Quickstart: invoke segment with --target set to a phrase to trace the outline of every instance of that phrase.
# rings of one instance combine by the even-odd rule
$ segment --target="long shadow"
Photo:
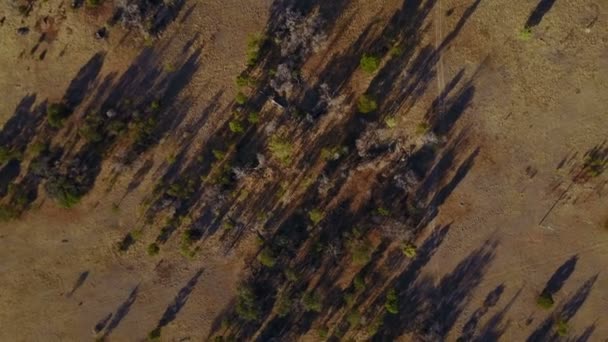
[[[569,259],[562,265],[558,268],[549,280],[541,293],[544,295],[548,295],[552,296],[560,290],[571,275],[574,271],[578,260],[578,256],[576,255]]]
[[[554,4],[556,0],[541,0],[537,5],[530,15],[527,21],[526,20],[525,28],[531,28],[539,25],[545,15],[547,14]]]
[[[180,289],[180,290],[174,299],[173,303],[168,306],[162,316],[157,325],[157,330],[167,325],[173,321],[177,316],[186,303],[191,293],[194,289],[200,277],[203,273],[205,269],[199,269],[183,288]]]
[[[598,276],[597,274],[586,281],[565,303],[561,305],[544,321],[536,328],[528,338],[527,342],[545,341],[554,340],[558,338],[557,332],[553,331],[555,326],[559,320],[566,322],[572,319],[585,302],[589,295]]]
[[[78,289],[82,286],[88,277],[89,273],[89,271],[85,271],[80,274],[73,287],[69,293],[65,295],[68,297],[68,298],[72,296],[75,292]]]
[[[139,285],[134,287],[125,301],[118,307],[102,336],[102,340],[109,336],[113,331],[120,323],[129,312],[131,307],[134,303],[137,297]]]

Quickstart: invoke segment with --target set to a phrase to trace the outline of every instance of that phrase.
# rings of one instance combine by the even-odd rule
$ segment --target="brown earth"
[[[471,331],[490,340],[521,341],[529,337],[547,318],[567,315],[570,338],[593,332],[588,341],[603,341],[608,335],[608,278],[602,271],[608,264],[608,232],[603,226],[608,217],[606,172],[584,182],[572,182],[588,151],[597,146],[605,150],[608,133],[608,7],[599,0],[557,1],[526,40],[520,30],[537,3],[515,4],[508,1],[437,0],[421,24],[416,49],[392,87],[407,87],[416,70],[416,58],[424,55],[425,47],[437,49],[436,65],[425,73],[428,83],[415,101],[390,109],[397,121],[396,129],[379,129],[381,137],[406,145],[423,143],[415,128],[430,114],[448,115],[468,93],[472,98],[445,138],[443,177],[431,190],[448,194],[437,201],[438,213],[416,239],[418,246],[447,225],[445,238],[414,281],[432,285],[444,299],[439,299],[439,319],[456,320],[444,340],[453,341]],[[153,46],[160,51],[160,67],[166,68],[201,48],[198,68],[177,98],[188,106],[186,119],[159,144],[139,158],[132,167],[117,172],[107,159],[92,191],[73,209],[60,209],[43,195],[19,220],[0,224],[0,256],[3,279],[0,285],[0,341],[80,341],[94,338],[93,327],[111,313],[109,341],[140,341],[178,301],[177,316],[163,329],[162,341],[206,340],[216,319],[233,303],[238,284],[246,277],[255,252],[255,234],[249,234],[228,254],[215,236],[201,244],[202,251],[191,260],[180,255],[178,237],[169,241],[159,256],[149,257],[145,250],[156,234],[144,229],[141,240],[125,253],[117,252],[116,245],[126,233],[143,226],[142,203],[167,167],[167,159],[184,144],[187,131],[194,137],[187,153],[189,158],[208,142],[210,136],[228,119],[237,89],[233,79],[243,71],[248,37],[265,29],[270,12],[271,0],[187,2],[184,11]],[[78,71],[97,51],[106,53],[98,81],[111,74],[124,72],[146,44],[141,37],[112,28],[108,40],[94,40],[93,33],[105,20],[103,9],[73,11],[67,4],[52,0],[39,3],[26,19],[6,2],[0,5],[0,17],[7,16],[0,30],[0,88],[5,98],[0,104],[1,121],[8,121],[23,96],[36,93],[36,103],[59,100]],[[327,37],[323,49],[306,61],[300,73],[311,85],[330,61],[350,53],[353,45],[368,45],[398,9],[412,10],[412,1],[348,1]],[[391,171],[387,161],[362,165],[349,175],[338,193],[327,204],[328,211],[350,197],[353,212],[364,206],[376,189],[375,177]],[[344,82],[345,105],[320,120],[308,142],[302,138],[299,158],[304,159],[309,143],[349,120],[353,96],[364,93],[373,78],[356,69]],[[554,296],[556,310],[544,311],[536,306],[536,299],[560,265],[574,266]],[[148,159],[153,165],[137,188],[125,195],[126,188]],[[299,206],[298,191],[291,188],[285,201],[286,212]],[[408,265],[402,266],[366,300],[372,302]],[[431,104],[453,81],[457,84],[431,112]],[[349,265],[338,281],[344,288],[356,271]],[[14,31],[24,25],[33,29],[27,36],[19,36]],[[400,340],[416,340],[414,333],[402,330]],[[319,341],[313,328],[301,340]],[[317,175],[323,166],[319,160],[308,171]],[[267,184],[280,180],[281,173],[267,176]],[[219,101],[210,113],[205,110],[218,95]],[[497,294],[496,305],[488,305],[487,296]],[[38,44],[39,31],[47,31],[47,39]],[[193,133],[187,127],[197,122],[207,115]],[[347,337],[364,340],[362,333],[352,332]],[[461,296],[463,301],[451,306],[452,296]],[[298,177],[299,170],[291,170],[288,177]],[[485,335],[492,328],[503,333]],[[379,238],[372,235],[373,244],[380,245]],[[252,193],[259,183],[250,182]]]

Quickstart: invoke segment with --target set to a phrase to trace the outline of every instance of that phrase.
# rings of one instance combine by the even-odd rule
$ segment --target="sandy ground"
[[[537,308],[534,300],[557,269],[574,255],[578,257],[574,271],[555,296],[557,308],[566,303],[585,282],[597,275],[588,296],[570,323],[572,337],[594,325],[591,341],[603,341],[608,334],[608,277],[602,272],[608,264],[608,232],[600,226],[608,218],[606,173],[584,184],[574,184],[542,224],[538,224],[571,182],[570,169],[583,161],[583,154],[607,139],[608,67],[608,7],[597,0],[557,1],[528,41],[520,39],[519,31],[535,5],[531,2],[517,6],[508,1],[481,1],[440,59],[435,87],[430,88],[423,101],[400,119],[400,126],[421,119],[429,102],[461,69],[475,87],[474,98],[453,131],[467,133],[466,147],[452,170],[478,147],[479,152],[470,171],[444,203],[430,227],[451,224],[448,235],[423,272],[438,283],[486,241],[497,241],[490,261],[468,299],[448,340],[455,340],[492,290],[503,284],[501,299],[478,319],[480,328],[504,308],[504,341],[523,341],[551,312]],[[173,342],[189,336],[194,341],[204,340],[216,315],[231,301],[244,269],[247,244],[226,257],[211,248],[192,262],[175,252],[151,259],[141,245],[125,254],[116,253],[115,244],[131,228],[138,225],[138,205],[153,181],[149,175],[141,186],[121,203],[119,212],[111,208],[122,194],[113,192],[107,196],[99,184],[77,209],[59,211],[49,200],[17,221],[0,226],[0,269],[3,276],[0,289],[0,341],[79,341],[91,339],[93,326],[109,314],[122,318],[108,338],[113,341],[140,340],[149,332],[189,281],[196,282],[177,318],[163,330],[163,338]],[[23,95],[36,92],[39,99],[60,99],[72,76],[96,51],[108,51],[102,74],[124,69],[138,52],[137,45],[113,31],[108,42],[93,40],[95,18],[67,9],[55,40],[48,44],[45,60],[29,54],[38,36],[17,36],[13,31],[22,24],[4,2],[0,8],[0,15],[8,18],[1,28],[0,87],[6,98],[0,104],[1,119],[6,121]],[[242,70],[247,36],[264,28],[270,0],[198,2],[184,22],[175,22],[166,33],[172,40],[164,58],[171,60],[188,41],[198,34],[195,45],[203,49],[200,68],[182,95],[195,98],[187,120],[193,120],[213,95],[223,90],[220,108],[198,134],[208,132],[236,92],[233,79]],[[340,22],[347,28],[333,49],[337,52],[360,34],[347,20],[353,16],[356,23],[387,17],[401,1],[371,2],[353,2]],[[472,1],[440,0],[436,5],[424,41],[436,45],[452,31]],[[157,167],[170,152],[170,142],[150,155]],[[57,10],[56,2],[50,1],[35,12],[43,15]],[[128,171],[115,188],[122,188],[133,173]],[[561,160],[578,153],[560,169]],[[312,58],[310,69],[324,60]],[[597,24],[587,27],[596,14]],[[74,290],[80,276],[85,280]],[[25,23],[33,26],[34,16]]]

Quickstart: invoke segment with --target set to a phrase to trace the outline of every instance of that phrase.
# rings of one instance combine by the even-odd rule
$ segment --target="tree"
[[[359,98],[357,102],[357,107],[359,112],[365,114],[370,113],[374,111],[378,108],[377,103],[372,96],[365,94],[360,97]]]

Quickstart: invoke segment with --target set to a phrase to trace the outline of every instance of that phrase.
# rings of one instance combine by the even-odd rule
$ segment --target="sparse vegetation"
[[[17,151],[11,149],[4,146],[0,146],[0,166],[12,160],[17,160],[21,159],[21,155],[22,154]]]
[[[381,61],[379,57],[373,55],[365,54],[361,57],[360,61],[360,65],[361,69],[367,73],[371,74],[375,72],[379,67]]]
[[[309,211],[308,216],[311,221],[315,226],[317,225],[324,219],[325,215],[322,210],[316,208]]]
[[[357,238],[353,236],[347,239],[347,245],[350,253],[352,257],[352,262],[357,265],[364,265],[368,263],[371,259],[374,248],[372,244],[368,239],[364,238]]]
[[[524,27],[521,31],[520,29],[519,36],[520,40],[526,41],[531,39],[533,35],[532,29],[528,27]]]
[[[347,316],[347,322],[352,326],[350,327],[355,327],[359,325],[361,322],[361,314],[360,312],[356,310],[352,310]]]
[[[159,341],[161,336],[161,327],[158,327],[148,333],[148,340],[151,341]]]
[[[266,246],[259,254],[257,258],[258,261],[263,265],[267,267],[274,267],[276,263],[276,258],[272,251],[267,247]]]
[[[19,212],[14,206],[4,204],[6,205],[0,205],[0,222],[4,222],[12,220],[18,218],[20,214]]]
[[[420,122],[416,127],[416,134],[421,135],[423,135],[427,133],[430,127],[429,127],[428,123],[424,122]]]
[[[62,128],[64,121],[69,115],[69,110],[64,104],[60,103],[52,103],[47,108],[47,120],[50,126],[54,128]]]
[[[234,119],[229,122],[229,129],[234,133],[239,134],[243,133],[245,129],[244,128],[242,123],[238,119]]]
[[[291,311],[293,306],[293,301],[286,292],[283,292],[278,298],[275,304],[275,311],[279,317],[283,317],[288,315]]]
[[[260,315],[260,311],[259,307],[257,303],[257,299],[253,291],[254,290],[247,286],[241,286],[239,289],[236,308],[236,312],[239,317],[244,320],[249,321],[255,321],[259,319]]]
[[[282,164],[286,166],[290,164],[292,160],[291,161],[293,151],[293,147],[291,143],[286,139],[278,135],[273,135],[269,142],[269,149],[274,158],[278,160]]]
[[[306,292],[302,298],[302,304],[305,311],[321,312],[323,299],[321,295],[316,292]]]
[[[549,309],[553,306],[554,302],[552,295],[549,293],[544,292],[538,297],[537,301],[537,304],[540,308],[545,309]]]
[[[403,244],[402,251],[405,256],[409,258],[414,258],[417,254],[417,248],[414,244],[407,242]]]
[[[378,108],[377,102],[375,100],[372,96],[365,94],[367,95],[362,95],[357,101],[357,108],[359,112],[365,114],[373,112]]]
[[[60,206],[66,208],[70,208],[77,204],[80,200],[83,194],[77,183],[72,179],[65,176],[59,175],[48,180],[46,186],[46,190],[50,197],[54,198]]]
[[[157,255],[159,253],[160,249],[157,243],[150,243],[152,244],[148,245],[147,250],[148,255],[153,256]]]
[[[256,124],[260,121],[259,114],[258,112],[251,112],[248,116],[248,118],[247,119],[250,124]]]
[[[248,97],[242,92],[238,92],[235,98],[235,102],[240,105],[243,105],[247,103]]]
[[[385,304],[385,308],[387,312],[391,314],[395,314],[399,313],[398,297],[395,289],[390,289],[387,294]]]
[[[384,121],[386,126],[391,129],[397,127],[397,121],[395,117],[391,116],[392,117],[387,117]]]
[[[86,3],[88,7],[97,7],[101,5],[103,0],[86,0]]]
[[[247,66],[252,67],[256,65],[259,60],[262,46],[263,46],[265,40],[264,36],[260,35],[254,35],[249,38],[247,46],[247,53],[246,51],[247,59]]]
[[[568,336],[568,335],[570,328],[566,320],[565,320],[561,318],[556,321],[555,327],[557,335],[561,337],[564,337]]]

